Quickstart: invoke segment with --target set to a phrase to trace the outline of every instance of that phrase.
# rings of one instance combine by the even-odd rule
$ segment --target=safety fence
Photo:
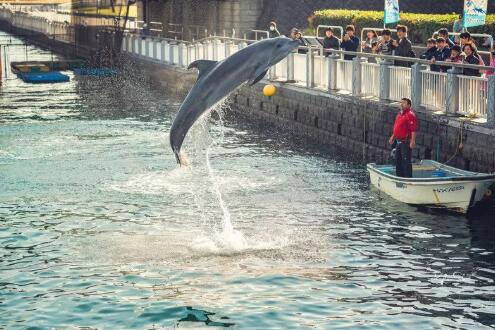
[[[351,61],[338,59],[336,62],[336,75],[337,89],[343,91],[352,92],[352,76],[353,62]]]
[[[304,53],[294,52],[271,69],[267,78],[274,81],[286,81],[310,88],[335,91],[357,96],[364,96],[382,100],[397,101],[405,97],[412,98],[415,105],[434,111],[464,114],[487,118],[489,111],[489,94],[493,93],[495,98],[495,77],[491,78],[493,82],[489,85],[488,78],[466,76],[454,72],[446,73],[430,71],[427,64],[417,63],[411,67],[394,66],[392,61],[385,59],[378,59],[379,63],[368,62],[365,58],[358,56],[352,60],[344,60],[337,54],[326,56],[311,48]],[[209,38],[194,43],[155,37],[144,37],[130,34],[124,36],[123,50],[140,57],[147,57],[170,64],[186,68],[193,60],[204,59],[220,61],[248,45],[245,40],[229,38]],[[449,94],[449,87],[454,89]]]
[[[421,105],[427,108],[434,110],[445,110],[445,101],[447,97],[447,74],[442,72],[438,72],[426,70],[421,71],[422,77],[421,81],[422,85]]]
[[[27,13],[21,12],[17,12],[13,13],[6,10],[0,10],[0,18],[11,23],[12,26],[36,33],[43,34],[52,39],[68,43],[74,42],[74,26],[65,21],[66,22],[54,21],[42,16],[33,16]]]
[[[389,100],[399,101],[403,98],[411,98],[411,68],[390,66],[389,70],[390,74],[390,87]]]
[[[459,76],[459,107],[458,112],[462,114],[472,114],[477,116],[486,117],[487,113],[488,86],[486,78],[477,77]]]
[[[380,65],[375,63],[362,63],[361,78],[361,94],[364,96],[369,96],[379,98],[380,82]]]

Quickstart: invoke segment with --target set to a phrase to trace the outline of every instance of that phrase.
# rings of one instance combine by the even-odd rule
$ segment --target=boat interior
[[[413,178],[434,178],[457,177],[484,175],[485,174],[467,171],[459,169],[443,164],[434,161],[428,160],[424,160],[420,162],[413,164]],[[374,165],[373,167],[379,171],[391,175],[396,175],[396,170],[394,165],[386,164],[388,165]]]

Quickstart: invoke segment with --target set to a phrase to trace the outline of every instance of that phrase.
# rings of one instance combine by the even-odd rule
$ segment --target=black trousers
[[[396,152],[396,175],[400,177],[404,177],[411,178],[412,176],[412,171],[411,154],[412,152],[409,143],[406,139],[405,141],[397,141]]]

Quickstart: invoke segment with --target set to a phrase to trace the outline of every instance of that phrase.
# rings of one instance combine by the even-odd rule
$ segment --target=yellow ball
[[[270,84],[265,86],[264,86],[263,90],[263,94],[268,97],[274,96],[276,93],[276,87]]]

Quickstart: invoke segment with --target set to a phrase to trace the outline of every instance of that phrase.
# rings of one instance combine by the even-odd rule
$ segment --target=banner
[[[464,8],[464,12],[463,27],[465,28],[483,25],[485,24],[486,17],[487,11],[488,0],[465,0]]]
[[[399,0],[385,0],[384,17],[384,24],[387,24],[396,23],[400,20],[399,5]]]

